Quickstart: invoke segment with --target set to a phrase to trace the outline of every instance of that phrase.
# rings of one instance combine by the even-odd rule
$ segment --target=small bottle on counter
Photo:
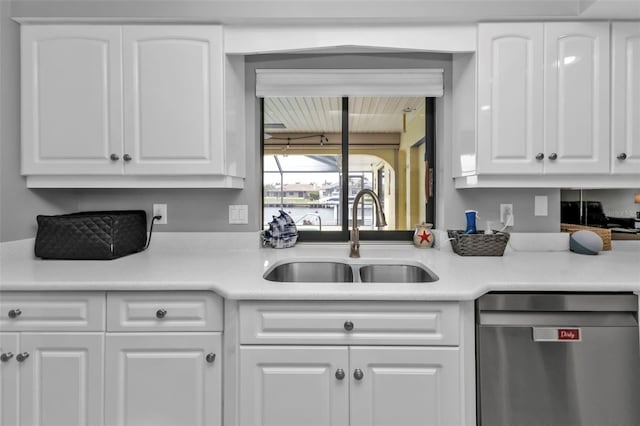
[[[466,227],[465,234],[476,234],[477,232],[476,224],[477,214],[478,212],[474,210],[467,210],[465,211],[466,219]]]

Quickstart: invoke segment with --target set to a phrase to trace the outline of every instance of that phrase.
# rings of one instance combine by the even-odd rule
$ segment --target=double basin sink
[[[352,283],[356,282],[369,283],[423,283],[434,282],[438,280],[437,275],[427,268],[416,264],[379,263],[371,264],[354,264],[332,261],[292,261],[275,265],[265,273],[264,278],[269,281],[282,282],[331,283]]]

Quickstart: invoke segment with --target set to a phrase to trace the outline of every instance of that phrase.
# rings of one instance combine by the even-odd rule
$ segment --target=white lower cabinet
[[[241,400],[240,425],[291,426],[314,425],[319,426],[345,426],[349,424],[349,356],[347,347],[332,346],[324,347],[298,346],[242,346],[240,353],[240,378]],[[345,375],[340,380],[339,371]]]
[[[470,424],[463,386],[460,324],[462,312],[457,302],[306,302],[246,301],[239,304],[239,400],[238,423],[244,426],[375,425],[455,425]]]
[[[18,380],[18,367],[14,357],[19,352],[18,339],[18,333],[0,333],[0,426],[10,426],[18,424],[18,393],[19,389]]]
[[[0,416],[2,426],[26,425],[83,425],[88,426],[102,424],[103,412],[103,377],[104,333],[95,332],[85,333],[1,333],[0,344],[3,356],[0,373],[2,380],[0,386],[2,410]]]
[[[100,426],[104,424],[118,426],[216,426],[222,424],[222,299],[213,293],[188,291],[164,292],[0,292],[0,426]]]
[[[463,423],[461,414],[459,349],[450,347],[393,347],[350,347],[350,425],[406,425],[459,425]],[[356,375],[357,368],[362,371],[362,379],[357,379]]]
[[[265,426],[354,425],[462,425],[458,348],[372,346],[352,347],[274,346],[243,346],[241,350],[240,385],[242,396],[239,424]]]
[[[221,349],[221,333],[107,333],[106,378],[106,408],[105,425],[137,425],[172,426],[219,425],[221,421],[221,370],[219,356]]]

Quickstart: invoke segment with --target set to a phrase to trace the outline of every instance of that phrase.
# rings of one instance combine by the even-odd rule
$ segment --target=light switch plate
[[[548,196],[535,196],[534,199],[534,216],[548,216]]]
[[[248,224],[248,205],[229,205],[229,224]]]

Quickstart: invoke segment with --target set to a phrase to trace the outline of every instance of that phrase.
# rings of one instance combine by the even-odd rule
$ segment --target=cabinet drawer
[[[459,305],[455,302],[256,302],[240,302],[240,339],[242,344],[368,344],[420,345],[459,345]]]
[[[5,331],[103,331],[105,327],[105,294],[101,292],[45,292],[41,293],[21,292],[1,292],[0,297],[0,330]]]
[[[223,331],[223,306],[222,299],[214,293],[208,292],[184,291],[186,292],[110,292],[107,296],[107,331]]]

